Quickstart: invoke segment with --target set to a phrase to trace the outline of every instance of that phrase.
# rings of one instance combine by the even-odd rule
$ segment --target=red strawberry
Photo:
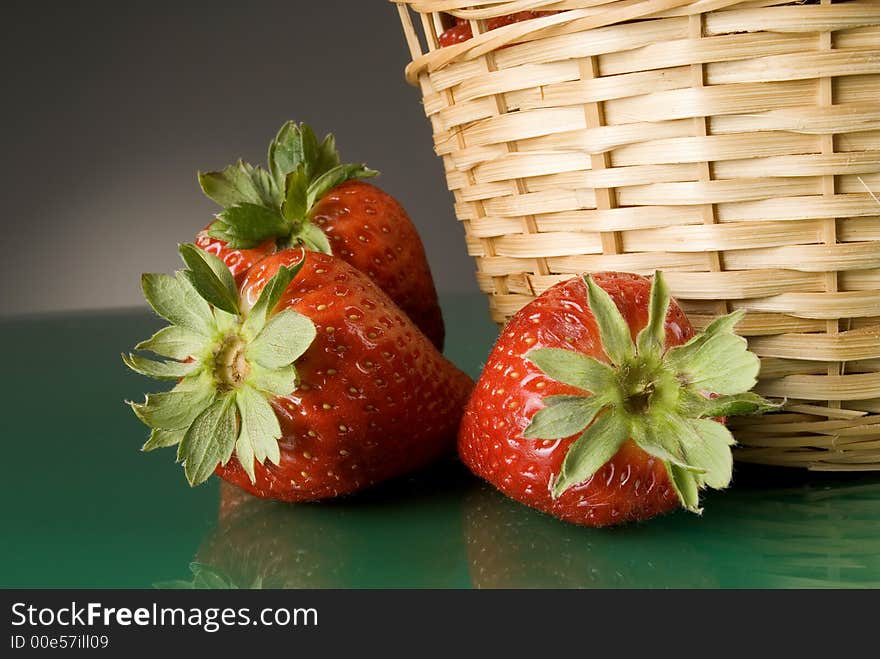
[[[244,273],[264,255],[295,245],[337,256],[369,275],[413,321],[439,350],[443,348],[444,328],[434,284],[420,237],[406,212],[395,199],[377,187],[359,180],[378,174],[362,165],[342,165],[331,134],[320,145],[312,129],[306,125],[287,122],[270,145],[267,170],[239,162],[221,171],[199,174],[199,182],[205,194],[225,208],[197,238],[197,246],[220,257],[241,282]]]
[[[328,237],[333,253],[369,276],[413,321],[438,349],[442,349],[444,337],[444,325],[433,282],[420,238],[403,207],[390,195],[370,184],[360,180],[350,180],[334,188],[314,205],[311,215],[312,220]]]
[[[456,18],[455,24],[443,32],[439,37],[440,46],[444,47],[469,40],[473,35],[469,21],[460,18]],[[487,30],[493,30],[511,24],[558,13],[555,11],[521,11],[515,13],[489,19],[485,22]]]
[[[466,41],[472,38],[473,35],[471,27],[468,21],[456,17],[455,23],[439,35],[439,43],[441,47],[445,47]]]
[[[296,248],[276,252],[254,264],[239,289],[222,260],[191,245],[183,245],[180,251],[189,269],[174,276],[144,275],[144,292],[155,311],[173,323],[137,347],[178,361],[157,362],[134,355],[123,356],[128,366],[145,375],[180,381],[171,392],[148,395],[146,402],[131,407],[153,431],[143,450],[176,445],[190,484],[201,484],[212,472],[258,496],[293,501],[320,499],[351,492],[422,466],[451,448],[462,410],[473,382],[440,354],[407,317],[366,275],[336,257]]]
[[[682,505],[697,512],[699,487],[723,488],[730,481],[732,435],[712,417],[768,410],[774,407],[748,390],[754,385],[760,362],[731,330],[743,314],[737,312],[716,320],[703,334],[695,336],[687,318],[668,293],[659,272],[653,282],[632,274],[600,273],[588,279],[576,278],[557,284],[516,314],[504,329],[491,354],[467,408],[459,434],[459,453],[470,469],[516,500],[571,522],[597,527],[651,517]]]

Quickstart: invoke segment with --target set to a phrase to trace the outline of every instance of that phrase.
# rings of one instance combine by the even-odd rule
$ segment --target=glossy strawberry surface
[[[441,47],[445,47],[466,41],[471,39],[473,35],[470,24],[466,21],[457,19],[454,25],[447,29],[439,35],[439,43]]]
[[[328,237],[334,254],[366,274],[403,310],[438,349],[442,349],[444,338],[444,325],[434,284],[421,239],[404,208],[393,197],[374,185],[360,180],[350,180],[334,188],[316,204],[311,213],[311,219]]]
[[[410,320],[366,275],[339,258],[296,248],[277,252],[258,261],[248,272],[240,288],[244,307],[254,304],[264,286],[280,268],[304,261],[302,269],[279,301],[276,312],[290,308],[311,319],[317,329],[317,337],[296,364],[300,382],[292,394],[271,400],[282,429],[280,464],[256,464],[256,482],[252,482],[234,457],[216,471],[221,477],[258,496],[293,501],[321,499],[351,492],[424,465],[452,449],[462,410],[473,385],[471,379],[443,357]]]
[[[211,237],[208,233],[209,225],[196,235],[195,244],[200,248],[218,257],[225,263],[232,273],[238,286],[242,283],[249,269],[258,261],[276,251],[276,245],[274,240],[267,240],[256,247],[249,249],[232,249],[222,240]]]
[[[650,517],[674,509],[680,504],[662,463],[629,441],[586,482],[575,485],[554,499],[549,488],[576,436],[555,440],[523,439],[522,433],[548,396],[584,393],[548,377],[525,356],[535,348],[566,348],[607,362],[595,320],[588,306],[584,279],[577,277],[554,286],[518,312],[502,331],[467,407],[459,435],[459,455],[471,470],[512,498],[571,522],[593,526],[603,526]],[[634,274],[600,273],[592,275],[596,284],[608,292],[630,328],[633,338],[647,324],[650,281]],[[684,343],[693,336],[693,329],[681,309],[672,302],[665,323],[667,348]]]

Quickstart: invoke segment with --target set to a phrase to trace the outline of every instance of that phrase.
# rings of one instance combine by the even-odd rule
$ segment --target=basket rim
[[[587,31],[639,19],[650,18],[668,11],[688,7],[693,10],[684,14],[696,14],[740,4],[744,0],[632,0],[622,3],[616,0],[584,0],[585,8],[563,10],[551,15],[533,18],[475,34],[467,41],[413,55],[413,60],[405,67],[405,76],[408,83],[416,87],[422,74],[439,70],[452,63],[471,60],[529,37],[546,36],[566,33]],[[442,12],[457,15],[472,16],[473,12],[450,11],[448,6],[473,6],[464,0],[387,0],[405,11],[409,7],[425,5],[425,11],[414,9],[419,14]],[[504,4],[503,0],[496,3],[498,8],[480,14],[481,18],[499,16],[510,13],[510,4],[516,5],[516,11],[537,9],[554,3],[543,0],[524,0]],[[431,3],[438,6],[431,9]]]

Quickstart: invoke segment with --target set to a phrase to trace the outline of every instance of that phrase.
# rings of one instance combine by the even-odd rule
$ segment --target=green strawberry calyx
[[[172,390],[148,395],[143,403],[128,402],[139,419],[152,429],[143,451],[177,445],[177,461],[182,463],[189,485],[195,486],[207,480],[218,465],[226,465],[234,453],[253,483],[255,462],[279,464],[281,428],[269,400],[291,394],[298,386],[295,362],[309,347],[317,334],[312,320],[290,309],[272,313],[303,264],[281,268],[265,286],[250,311],[242,310],[239,292],[230,271],[221,260],[191,244],[180,245],[180,253],[187,268],[172,274],[143,274],[142,285],[146,299],[157,314],[172,323],[136,346],[136,350],[150,351],[169,360],[159,361],[132,354],[123,354],[123,363],[138,373],[158,379],[178,381]]]
[[[662,461],[683,508],[700,513],[698,492],[707,486],[719,490],[729,485],[732,475],[732,434],[717,418],[731,415],[756,414],[777,409],[781,406],[750,392],[755,385],[760,367],[759,357],[747,350],[747,341],[732,331],[745,312],[737,311],[717,319],[685,344],[665,349],[665,323],[671,295],[659,270],[651,287],[648,322],[633,342],[628,324],[609,295],[587,275],[588,304],[597,324],[608,363],[569,349],[541,348],[530,351],[527,356],[545,375],[590,394],[549,396],[523,433],[524,438],[552,440],[581,433],[568,449],[560,472],[550,486],[553,499],[575,485],[589,480],[630,438],[649,455]]]
[[[220,171],[197,174],[199,182],[205,195],[224,208],[207,232],[210,236],[224,241],[233,249],[250,249],[269,239],[276,239],[282,248],[300,244],[311,250],[331,254],[331,248],[325,233],[309,220],[315,204],[333,188],[346,181],[373,177],[379,173],[361,164],[341,164],[333,135],[329,134],[319,143],[315,133],[307,124],[287,121],[270,144],[268,154],[268,169],[251,165],[240,160]]]

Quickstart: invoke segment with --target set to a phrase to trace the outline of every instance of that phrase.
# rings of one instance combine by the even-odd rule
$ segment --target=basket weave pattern
[[[470,253],[475,258],[479,286],[489,297],[492,316],[500,324],[549,286],[583,271],[618,270],[648,274],[662,268],[674,294],[698,327],[717,315],[741,307],[749,312],[738,328],[762,360],[760,393],[789,399],[785,412],[735,422],[739,460],[825,469],[880,469],[880,202],[872,191],[880,191],[880,1],[792,2],[713,0],[500,0],[478,3],[466,0],[396,1],[413,60],[406,70],[409,81],[419,86]],[[440,49],[438,39],[453,15],[470,21],[473,39]],[[560,12],[487,31],[487,19],[528,9]]]

